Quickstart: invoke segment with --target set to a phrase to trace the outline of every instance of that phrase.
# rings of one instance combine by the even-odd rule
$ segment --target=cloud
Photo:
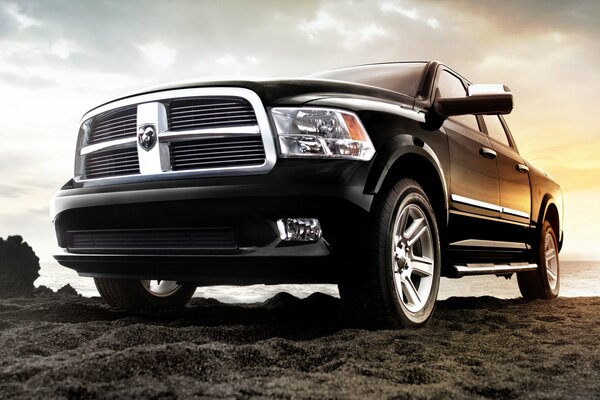
[[[450,11],[457,15],[466,15],[474,18],[486,20],[489,24],[497,27],[508,35],[524,35],[534,33],[553,31],[564,31],[597,35],[600,30],[600,26],[597,22],[600,14],[600,3],[596,1],[578,0],[571,1],[553,0],[531,0],[519,2],[511,1],[481,0],[474,2],[470,0],[422,0],[421,5]]]
[[[40,21],[22,12],[21,8],[17,4],[9,3],[4,6],[6,13],[11,17],[12,17],[17,24],[19,31],[29,28],[33,26],[38,26],[42,24]]]
[[[138,46],[138,47],[146,59],[152,63],[158,65],[163,68],[169,67],[175,62],[177,54],[177,50],[173,48],[165,46],[161,42],[157,41],[157,42],[150,43],[143,45]]]
[[[334,18],[330,13],[323,11],[318,11],[315,18],[301,23],[298,25],[300,31],[306,33],[312,42],[321,41],[335,43],[342,42],[344,47],[349,48],[356,48],[357,45],[371,43],[376,39],[386,36],[386,31],[380,26],[372,22],[366,24],[358,25],[356,20],[349,24],[344,18]],[[340,38],[332,38],[331,33]]]
[[[62,60],[66,60],[75,50],[76,52],[76,47],[73,42],[62,39],[59,39],[51,45],[50,53],[56,56]]]
[[[15,198],[26,195],[32,192],[30,187],[22,187],[10,185],[6,185],[2,184],[4,185],[0,185],[0,198]]]
[[[398,4],[390,2],[385,2],[381,4],[381,10],[385,12],[391,12],[402,16],[409,19],[417,21],[422,22],[431,28],[436,29],[440,28],[440,24],[439,20],[433,17],[422,17],[419,11],[415,8],[406,8]]]
[[[311,38],[315,39],[317,34],[322,31],[334,29],[340,29],[341,24],[337,21],[329,14],[325,12],[318,12],[316,18],[306,22],[300,24],[299,29],[309,34]]]
[[[221,77],[227,80],[227,76],[248,77],[247,73],[248,69],[256,68],[261,62],[256,56],[250,55],[240,55],[226,54],[221,56],[216,57],[213,62],[221,67]],[[199,64],[201,68],[206,68],[210,66],[204,62]]]

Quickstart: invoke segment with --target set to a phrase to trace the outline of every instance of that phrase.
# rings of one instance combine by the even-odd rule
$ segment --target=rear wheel
[[[544,221],[540,235],[538,247],[536,253],[536,262],[538,266],[538,270],[519,273],[517,275],[518,285],[523,298],[530,300],[535,299],[552,299],[558,296],[560,288],[560,270],[558,250],[558,244],[555,232],[548,221]]]
[[[180,284],[174,281],[156,280],[137,280],[102,278],[94,278],[96,286],[100,294],[107,303],[113,307],[134,310],[146,308],[161,308],[182,307],[190,301],[196,289],[196,285]]]
[[[369,243],[365,265],[357,266],[351,277],[340,282],[340,294],[346,306],[345,312],[361,319],[360,323],[382,327],[420,327],[428,321],[433,312],[439,287],[441,258],[438,231],[434,213],[426,194],[416,181],[409,179],[401,179],[380,200],[375,203],[367,239]]]

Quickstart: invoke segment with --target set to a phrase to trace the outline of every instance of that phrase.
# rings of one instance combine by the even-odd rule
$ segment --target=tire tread
[[[94,278],[95,284],[102,298],[113,308],[122,308],[130,310],[136,310],[148,308],[183,307],[192,297],[196,289],[195,285],[184,284],[177,292],[170,296],[166,297],[156,297],[147,292],[139,280],[118,279],[106,278]]]

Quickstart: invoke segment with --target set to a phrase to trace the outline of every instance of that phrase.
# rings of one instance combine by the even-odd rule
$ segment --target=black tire
[[[431,317],[436,303],[439,286],[441,263],[439,238],[435,215],[426,194],[418,183],[411,179],[402,179],[375,200],[370,218],[367,235],[368,245],[364,262],[353,270],[348,270],[339,283],[340,296],[343,302],[346,317],[351,314],[353,322],[377,328],[414,328],[423,326]],[[424,231],[408,240],[405,236],[412,228],[414,223],[415,232]],[[396,235],[397,231],[402,231],[402,237]],[[394,243],[395,236],[399,239],[399,243]],[[414,237],[415,241],[409,243]]]
[[[548,221],[544,221],[538,240],[538,246],[536,250],[535,259],[538,269],[534,271],[522,272],[517,274],[517,278],[519,289],[524,299],[530,300],[539,299],[553,299],[558,296],[560,288],[560,267],[558,249],[558,243],[555,232]]]
[[[101,296],[111,307],[128,309],[129,310],[138,310],[146,308],[173,308],[182,307],[186,305],[192,297],[196,289],[195,285],[184,284],[180,285],[173,283],[172,290],[161,294],[155,293],[151,290],[147,288],[149,281],[145,281],[124,279],[100,278],[94,278],[95,284]]]

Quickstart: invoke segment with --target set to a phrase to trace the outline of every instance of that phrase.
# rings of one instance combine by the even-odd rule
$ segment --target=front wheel
[[[439,236],[434,212],[426,194],[418,183],[411,179],[402,179],[389,189],[374,205],[368,236],[369,244],[366,263],[358,268],[353,279],[340,282],[340,295],[347,304],[352,304],[355,312],[359,314],[364,323],[381,327],[420,327],[428,321],[434,309],[439,287],[441,262]]]
[[[174,281],[138,280],[103,278],[94,278],[95,285],[103,299],[111,306],[117,308],[123,308],[131,310],[136,310],[146,308],[165,308],[182,307],[190,301],[196,289],[196,285],[180,284]]]
[[[517,275],[518,285],[523,298],[528,300],[539,299],[552,299],[558,296],[560,288],[560,268],[559,261],[558,244],[555,232],[548,221],[544,221],[540,234],[538,247],[536,250],[536,262],[538,266],[538,270],[519,273]]]

